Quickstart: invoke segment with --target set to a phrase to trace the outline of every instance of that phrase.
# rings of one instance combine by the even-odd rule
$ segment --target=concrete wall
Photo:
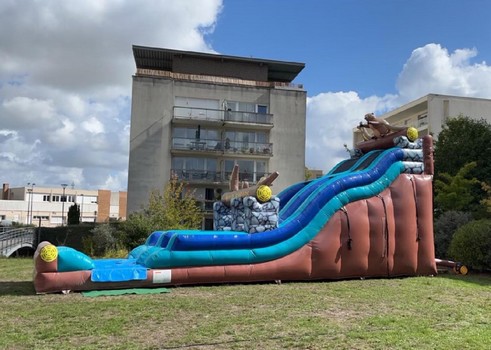
[[[428,95],[428,113],[430,126],[430,130],[436,135],[441,132],[442,126],[448,117],[456,117],[461,114],[477,120],[483,118],[489,123],[491,123],[491,100],[487,99],[482,99],[462,97],[439,95]]]
[[[269,168],[270,172],[278,171],[280,175],[274,183],[273,189],[273,193],[277,194],[286,187],[295,183],[305,180],[305,150],[306,100],[306,91],[279,90],[273,89],[271,92],[271,111],[274,115],[274,127],[271,131],[270,136],[270,140],[273,144],[274,149],[273,156],[270,161]]]
[[[171,135],[170,123],[172,116],[172,107],[174,103],[173,92],[173,84],[171,80],[140,77],[133,77],[132,107],[129,166],[128,175],[128,213],[141,209],[142,205],[148,203],[149,195],[152,190],[159,190],[163,188],[163,183],[169,179],[171,164],[169,153]]]

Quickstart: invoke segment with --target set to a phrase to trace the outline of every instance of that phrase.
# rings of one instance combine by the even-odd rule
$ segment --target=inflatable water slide
[[[433,144],[431,136],[417,139],[417,130],[410,128],[360,143],[351,153],[351,157],[339,163],[326,175],[318,179],[294,184],[277,195],[259,201],[260,195],[233,198],[231,203],[216,205],[215,231],[185,230],[158,231],[151,233],[144,244],[133,249],[126,259],[92,259],[83,253],[68,247],[55,246],[48,242],[40,242],[34,257],[35,263],[34,285],[37,293],[152,287],[205,284],[280,281],[299,281],[401,276],[432,275],[437,273],[434,252],[432,196]]]

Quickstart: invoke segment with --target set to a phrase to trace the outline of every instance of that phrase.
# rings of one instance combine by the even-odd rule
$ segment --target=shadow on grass
[[[34,295],[36,294],[33,283],[32,281],[15,281],[11,282],[0,282],[0,296],[19,296]]]
[[[466,275],[455,274],[451,272],[447,272],[439,273],[438,276],[442,278],[448,278],[454,280],[462,281],[463,282],[476,284],[482,286],[491,286],[491,273],[485,273],[475,272],[471,271]]]

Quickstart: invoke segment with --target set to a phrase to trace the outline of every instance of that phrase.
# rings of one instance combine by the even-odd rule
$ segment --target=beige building
[[[70,206],[76,204],[80,206],[80,222],[107,222],[113,220],[126,220],[126,192],[112,192],[108,190],[85,190],[72,188],[67,185],[54,188],[37,186],[33,184],[23,187],[10,188],[8,184],[4,183],[0,203],[0,224],[6,225],[11,223],[32,224],[36,226],[51,227],[59,226],[67,223],[67,214]]]
[[[404,105],[379,117],[384,119],[394,126],[412,126],[417,128],[421,137],[431,133],[436,139],[442,128],[442,126],[448,117],[456,117],[461,114],[474,119],[484,119],[491,124],[491,100],[489,99],[432,94],[429,94]],[[353,143],[354,145],[363,140],[360,131],[355,128],[353,131]]]
[[[274,184],[273,191],[277,193],[287,186],[304,180],[305,148],[306,92],[301,85],[291,83],[304,67],[303,63],[278,61],[134,46],[133,51],[136,64],[136,73],[133,77],[129,167],[128,182],[128,213],[137,211],[147,204],[151,190],[162,190],[172,175],[185,182],[195,191],[195,196],[207,212],[204,228],[212,228],[211,211],[218,192],[228,190],[230,174],[236,162],[240,168],[240,179],[253,185],[263,176],[278,170],[280,175]]]

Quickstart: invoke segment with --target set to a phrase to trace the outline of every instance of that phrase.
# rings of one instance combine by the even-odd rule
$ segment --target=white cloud
[[[41,1],[5,1],[0,3],[0,164],[2,170],[2,181],[10,183],[11,187],[22,186],[29,181],[48,186],[74,182],[79,188],[125,190],[127,185],[127,173],[131,95],[131,77],[135,71],[132,44],[209,52],[213,50],[204,41],[204,33],[212,31],[222,5],[222,0],[150,0],[145,3],[121,0],[45,0]]]
[[[484,62],[480,63],[472,63],[471,60],[478,55],[477,49],[459,49],[450,54],[446,48],[438,44],[429,44],[422,47],[415,49],[405,64],[397,80],[397,86],[401,99],[408,101],[418,98],[429,93],[433,93],[479,97],[491,97],[491,67]]]
[[[90,117],[89,120],[82,122],[81,125],[82,128],[90,133],[95,134],[103,133],[104,131],[104,125],[95,117]]]
[[[491,67],[484,62],[478,63],[472,63],[472,59],[478,56],[478,49],[459,49],[450,54],[446,49],[437,44],[429,44],[414,50],[402,68],[397,81],[397,95],[371,96],[367,98],[360,98],[356,92],[332,92],[319,94],[308,99],[307,104],[307,123],[306,166],[310,168],[321,169],[327,172],[340,161],[349,156],[342,144],[352,145],[352,128],[356,127],[366,113],[373,112],[381,114],[430,93],[487,98],[491,98]]]
[[[54,108],[53,101],[46,100],[42,100],[35,98],[31,98],[23,96],[18,96],[8,100],[4,100],[2,104],[4,119],[2,123],[2,128],[30,129],[43,127],[45,124],[50,122],[54,116]]]

